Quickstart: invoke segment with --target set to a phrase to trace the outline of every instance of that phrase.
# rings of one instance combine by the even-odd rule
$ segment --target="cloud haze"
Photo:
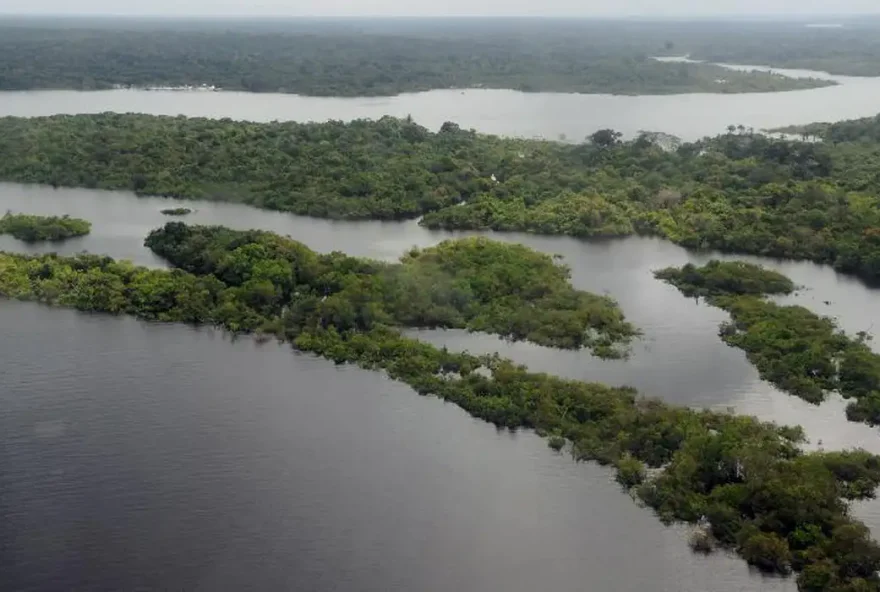
[[[595,0],[434,0],[152,0],[148,2],[133,2],[128,0],[0,0],[0,14],[106,14],[129,15],[246,15],[345,16],[389,15],[412,16],[449,15],[533,15],[556,16],[608,16],[641,15],[646,16],[781,15],[868,13],[880,14],[880,0]]]

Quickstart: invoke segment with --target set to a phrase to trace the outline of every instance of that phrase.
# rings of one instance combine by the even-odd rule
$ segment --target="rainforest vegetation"
[[[59,186],[82,186],[109,189],[130,189],[140,193],[189,198],[240,201],[266,208],[324,217],[397,219],[411,217],[456,203],[490,183],[470,161],[499,141],[456,130],[434,134],[410,121],[384,118],[376,122],[282,123],[262,124],[177,117],[105,114],[28,119],[0,118],[0,177]]]
[[[721,326],[720,335],[727,344],[744,350],[763,378],[785,391],[813,403],[821,403],[829,392],[834,391],[853,401],[847,407],[847,417],[851,420],[880,426],[880,355],[873,352],[867,343],[868,335],[862,332],[854,338],[848,336],[838,328],[833,320],[818,315],[801,306],[783,306],[764,299],[766,295],[790,293],[794,288],[792,282],[781,274],[747,263],[710,261],[704,268],[688,264],[680,268],[669,268],[655,272],[657,277],[675,286],[687,296],[703,297],[711,304],[727,311],[733,320]]]
[[[124,86],[215,86],[223,89],[328,96],[390,95],[435,89],[484,87],[536,91],[630,94],[762,92],[810,88],[834,84],[826,81],[788,78],[768,73],[736,72],[708,64],[662,63],[650,58],[655,48],[635,48],[620,44],[605,32],[516,24],[474,31],[472,22],[440,29],[410,21],[411,29],[366,31],[355,28],[322,26],[320,22],[274,30],[247,30],[233,24],[220,30],[151,29],[142,30],[77,27],[74,22],[51,28],[11,26],[0,27],[0,90],[61,89],[93,90]]]
[[[569,269],[522,245],[504,244],[481,238],[446,241],[431,249],[409,251],[398,264],[387,264],[339,254],[319,255],[298,242],[261,231],[240,232],[218,227],[194,227],[172,222],[147,237],[146,245],[176,267],[202,276],[211,274],[236,287],[237,298],[223,302],[221,313],[227,328],[254,330],[276,321],[282,310],[310,326],[332,325],[339,330],[369,330],[378,325],[457,328],[494,333],[514,340],[525,339],[544,345],[567,348],[588,347],[601,356],[619,356],[616,346],[625,346],[637,334],[612,299],[573,289],[569,282]]]
[[[710,299],[727,295],[783,295],[792,293],[797,287],[787,276],[751,263],[736,261],[723,262],[716,260],[712,260],[704,266],[699,268],[689,263],[680,268],[673,267],[656,271],[654,276],[675,286],[686,296]]]
[[[880,458],[864,452],[806,453],[800,449],[803,432],[728,414],[691,410],[640,397],[635,391],[535,374],[500,357],[454,353],[403,336],[396,327],[424,324],[425,310],[396,310],[402,291],[417,302],[427,295],[407,283],[408,274],[432,281],[432,290],[450,296],[430,318],[457,318],[475,328],[508,335],[507,314],[526,307],[536,314],[556,314],[543,300],[577,293],[563,286],[565,273],[546,259],[525,249],[475,239],[443,243],[438,248],[409,253],[397,267],[336,254],[318,255],[294,241],[259,232],[241,232],[171,223],[149,235],[147,245],[175,265],[173,270],[148,269],[94,255],[73,256],[0,254],[0,295],[89,311],[130,314],[152,320],[213,324],[237,332],[264,331],[331,360],[384,371],[423,394],[437,395],[500,427],[535,429],[559,449],[567,443],[574,457],[617,467],[617,480],[666,521],[709,521],[712,544],[730,548],[761,570],[780,573],[798,572],[799,588],[805,591],[877,590],[880,550],[864,525],[849,516],[848,501],[872,496],[880,481]],[[543,334],[523,337],[545,342]]]
[[[842,144],[855,144],[864,148],[868,145],[880,143],[880,115],[852,120],[847,120],[833,123],[819,122],[803,125],[782,127],[770,131],[801,135],[805,138],[817,140],[834,145]]]
[[[773,139],[733,125],[725,135],[680,145],[655,133],[624,142],[613,130],[600,130],[583,144],[500,138],[463,130],[450,122],[434,133],[407,119],[383,118],[377,121],[266,124],[157,116],[101,114],[36,118],[0,118],[0,180],[130,190],[142,193],[181,197],[240,201],[261,207],[323,217],[397,219],[424,215],[421,223],[430,228],[514,230],[585,237],[641,234],[662,236],[684,246],[815,261],[872,280],[880,279],[880,202],[875,188],[880,184],[880,137],[876,118],[834,126],[839,142],[810,142]]]
[[[9,234],[18,239],[27,242],[60,241],[73,237],[86,235],[90,233],[91,223],[85,220],[66,216],[44,216],[21,214],[14,214],[8,211],[0,220],[0,234]]]

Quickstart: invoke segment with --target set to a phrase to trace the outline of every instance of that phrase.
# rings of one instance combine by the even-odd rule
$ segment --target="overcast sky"
[[[880,0],[148,0],[137,2],[130,0],[0,0],[0,14],[106,14],[129,15],[251,15],[328,16],[397,15],[401,16],[454,15],[488,15],[605,16],[628,15],[651,16],[692,16],[731,15],[880,13]]]

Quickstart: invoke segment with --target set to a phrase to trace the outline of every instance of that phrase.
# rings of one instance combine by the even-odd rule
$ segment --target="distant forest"
[[[629,94],[769,92],[817,87],[833,83],[812,79],[792,79],[769,73],[736,72],[709,64],[661,63],[651,57],[675,54],[704,46],[705,30],[672,24],[514,19],[474,20],[283,21],[273,24],[265,22],[129,20],[6,20],[0,30],[0,90],[57,89],[95,90],[123,86],[159,86],[212,85],[227,90],[293,93],[316,96],[380,96],[447,88],[501,88],[528,91]]]

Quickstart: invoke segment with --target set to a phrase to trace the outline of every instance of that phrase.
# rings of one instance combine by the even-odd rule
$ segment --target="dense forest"
[[[869,144],[880,144],[880,115],[877,116],[843,121],[833,123],[819,122],[803,125],[788,126],[775,129],[770,131],[802,136],[806,140],[816,140],[835,145],[842,143],[854,143],[863,147]]]
[[[650,58],[650,48],[631,49],[612,40],[576,30],[561,30],[555,27],[493,27],[472,32],[470,24],[438,31],[415,24],[411,29],[366,31],[342,27],[312,27],[265,31],[208,28],[136,30],[76,27],[67,22],[54,28],[0,26],[0,90],[45,89],[104,89],[119,86],[215,86],[223,89],[328,96],[386,95],[443,88],[505,88],[530,91],[631,94],[760,92],[812,88],[834,83],[810,79],[793,79],[767,73],[737,72],[706,64],[661,63]]]
[[[723,262],[711,259],[705,266],[698,268],[692,264],[687,264],[680,268],[672,267],[656,271],[654,276],[675,286],[686,296],[711,300],[721,296],[733,295],[737,296],[744,295],[766,296],[771,295],[785,295],[794,292],[796,285],[785,275],[748,262],[732,261]]]
[[[834,125],[842,141],[815,142],[774,139],[733,126],[725,135],[680,145],[661,135],[647,133],[625,142],[613,130],[600,130],[583,144],[500,138],[463,130],[450,122],[434,133],[411,121],[386,117],[376,121],[263,124],[177,117],[103,114],[36,118],[0,118],[0,180],[117,189],[180,197],[240,201],[261,207],[322,217],[391,219],[424,216],[421,223],[429,228],[513,230],[584,237],[642,234],[662,236],[684,246],[815,261],[872,280],[880,279],[880,205],[876,189],[880,183],[880,144],[876,119]]]
[[[134,115],[105,114],[28,119],[0,118],[0,178],[65,186],[82,186],[109,189],[129,189],[146,194],[245,202],[260,207],[322,217],[400,219],[454,204],[491,184],[476,167],[497,141],[450,127],[447,133],[432,133],[410,121],[387,117],[377,121],[260,124],[241,122]],[[508,153],[514,147],[501,143]]]
[[[26,242],[61,241],[70,238],[89,234],[91,230],[91,223],[85,220],[66,216],[42,216],[22,214],[14,214],[8,211],[0,220],[0,234],[9,234],[18,239]]]
[[[535,176],[520,176],[508,169],[496,177],[503,181],[490,192],[482,192],[462,206],[429,212],[421,223],[431,228],[516,230],[578,236],[622,236],[636,233],[661,236],[685,247],[810,260],[874,281],[880,278],[880,206],[877,195],[880,142],[851,141],[832,143],[776,139],[731,126],[729,133],[667,150],[653,142],[649,133],[626,143],[607,130],[595,133],[589,145],[558,147],[543,172],[560,180],[556,196],[548,187],[541,196],[505,191],[504,185],[534,187],[540,182]]]
[[[528,249],[478,240],[456,241],[407,255],[398,267],[335,254],[318,255],[296,242],[265,233],[188,226],[174,222],[150,234],[146,244],[176,265],[172,271],[148,269],[90,254],[71,257],[0,254],[0,295],[89,311],[133,314],[144,319],[214,324],[236,331],[262,330],[292,342],[295,347],[337,361],[382,370],[420,392],[444,398],[498,427],[536,429],[555,449],[568,445],[575,458],[616,466],[617,481],[655,511],[665,521],[708,522],[709,544],[730,548],[760,570],[779,573],[799,572],[798,587],[805,591],[879,590],[880,548],[870,537],[868,529],[849,515],[848,501],[870,497],[880,482],[880,458],[864,452],[804,453],[799,449],[803,431],[759,422],[752,418],[676,407],[642,398],[631,389],[571,381],[531,372],[498,357],[454,353],[405,337],[386,322],[423,324],[423,311],[387,308],[399,291],[376,287],[386,280],[383,269],[397,269],[390,275],[429,274],[436,292],[450,295],[447,314],[477,323],[473,328],[510,335],[507,314],[523,308],[557,314],[540,303],[551,296],[546,291],[577,294],[565,285],[564,271]],[[462,305],[454,295],[470,289],[473,306]],[[523,336],[542,341],[542,334]]]
[[[202,276],[212,274],[234,288],[235,299],[226,300],[215,313],[201,312],[232,330],[265,330],[278,333],[280,329],[274,323],[284,310],[292,322],[316,326],[332,325],[339,330],[368,330],[381,325],[457,328],[489,332],[513,339],[525,339],[544,345],[568,348],[587,347],[602,356],[619,356],[616,346],[624,346],[637,334],[612,299],[572,289],[568,269],[547,256],[520,245],[503,244],[481,238],[447,241],[431,249],[409,251],[398,264],[391,265],[339,254],[319,255],[298,242],[261,231],[241,232],[218,227],[192,227],[179,223],[170,223],[148,236],[145,245],[177,267]]]
[[[767,300],[763,296],[793,292],[794,284],[783,275],[747,263],[712,261],[700,268],[688,264],[680,268],[669,268],[655,272],[657,277],[675,286],[687,296],[700,297],[728,312],[733,320],[722,325],[720,335],[729,345],[743,349],[762,377],[782,390],[816,404],[821,403],[829,392],[838,392],[847,399],[854,399],[845,410],[850,420],[880,426],[880,355],[873,352],[867,343],[869,337],[864,332],[852,339],[839,329],[833,320],[816,314],[801,306],[783,306]]]

